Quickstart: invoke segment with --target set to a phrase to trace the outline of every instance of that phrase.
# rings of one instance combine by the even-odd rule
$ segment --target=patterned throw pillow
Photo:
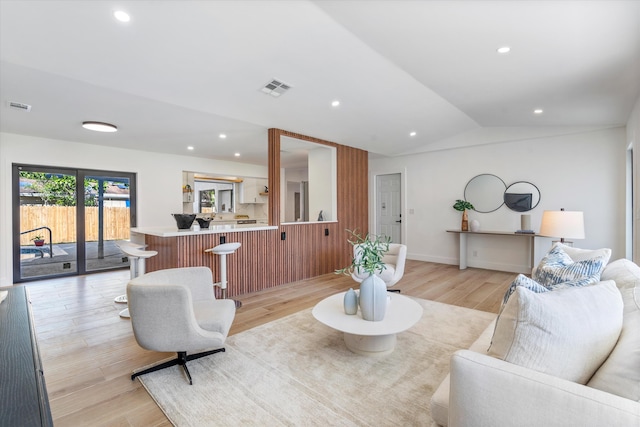
[[[567,288],[572,287],[580,287],[594,284],[600,282],[600,276],[606,264],[605,256],[603,255],[594,258],[576,262],[563,250],[561,246],[555,245],[541,261],[533,275],[533,280],[550,290]]]
[[[521,286],[535,293],[541,293],[550,291],[545,287],[541,285],[534,280],[520,273],[516,278],[511,284],[503,298],[501,310],[507,302],[509,298],[515,291],[517,286]]]

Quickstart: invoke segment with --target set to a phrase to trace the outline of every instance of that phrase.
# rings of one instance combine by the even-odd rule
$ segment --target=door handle
[[[396,223],[401,223],[401,220],[397,220],[399,221],[396,221]]]

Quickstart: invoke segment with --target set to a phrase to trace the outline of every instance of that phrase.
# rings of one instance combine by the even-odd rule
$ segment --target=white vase
[[[470,223],[470,229],[472,232],[476,232],[480,230],[480,222],[474,219]]]
[[[384,319],[387,305],[387,288],[385,282],[375,275],[371,275],[362,281],[360,288],[359,301],[362,317],[364,320],[371,321],[380,321]]]

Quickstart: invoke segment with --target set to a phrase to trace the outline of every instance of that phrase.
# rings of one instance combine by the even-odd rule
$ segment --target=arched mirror
[[[464,191],[465,200],[469,202],[474,206],[474,210],[481,213],[493,212],[502,206],[504,202],[503,197],[506,189],[506,185],[503,180],[496,176],[491,174],[481,174],[471,179],[467,184]]]
[[[504,204],[510,209],[517,212],[524,212],[529,211],[536,207],[540,200],[540,193],[538,188],[532,183],[523,181],[517,181],[508,186],[504,194]]]

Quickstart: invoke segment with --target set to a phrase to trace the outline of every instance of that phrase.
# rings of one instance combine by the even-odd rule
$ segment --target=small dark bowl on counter
[[[208,229],[209,227],[210,222],[214,219],[213,218],[209,218],[207,217],[205,218],[195,218],[196,220],[199,224],[201,229]]]

